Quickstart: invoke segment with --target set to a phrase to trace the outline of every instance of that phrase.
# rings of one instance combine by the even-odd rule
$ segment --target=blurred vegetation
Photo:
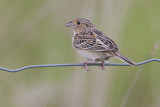
[[[64,26],[65,23],[77,17],[84,17],[90,20],[102,31],[116,42],[120,48],[120,52],[137,62],[152,58],[160,58],[160,51],[158,47],[160,43],[160,11],[159,0],[133,0],[77,0],[0,0],[0,7],[0,66],[13,69],[29,65],[48,64],[71,63],[78,63],[85,60],[73,50],[71,46],[71,40],[73,33],[72,31]],[[40,68],[26,70],[21,72],[11,73],[1,71],[0,80],[0,107],[159,107],[160,105],[159,98],[160,100],[160,77],[160,68],[159,63],[153,62],[148,64],[137,67],[106,67],[106,71],[102,72],[96,67],[90,67],[91,71],[86,73],[79,67]],[[110,62],[118,62],[120,61],[112,59]]]

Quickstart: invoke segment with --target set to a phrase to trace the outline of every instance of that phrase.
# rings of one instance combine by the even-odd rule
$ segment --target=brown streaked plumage
[[[115,42],[108,37],[104,35],[101,31],[97,30],[95,26],[88,20],[84,18],[77,18],[73,20],[67,23],[66,22],[66,26],[72,28],[74,32],[74,34],[72,40],[72,44],[75,50],[82,56],[88,60],[84,62],[85,64],[84,68],[88,71],[87,63],[90,62],[102,61],[102,68],[104,71],[104,60],[106,60],[110,58],[111,57],[115,57],[131,65],[135,65],[135,63],[129,59],[118,52],[119,49]]]

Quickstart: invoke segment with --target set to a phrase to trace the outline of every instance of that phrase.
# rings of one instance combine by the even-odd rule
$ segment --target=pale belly
[[[109,58],[110,57],[112,56],[106,53],[108,52],[100,52],[92,51],[77,49],[79,50],[76,50],[81,56],[89,60],[96,61],[101,61]]]

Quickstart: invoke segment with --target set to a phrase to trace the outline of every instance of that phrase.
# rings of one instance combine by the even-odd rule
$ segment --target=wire
[[[72,66],[84,66],[84,64],[82,63],[78,63],[76,64],[52,64],[38,65],[33,65],[27,66],[20,68],[14,70],[1,67],[0,66],[0,70],[4,71],[13,72],[18,72],[26,69],[33,68],[49,67],[57,67]],[[131,65],[123,63],[106,63],[103,65],[108,66],[131,66]],[[150,59],[145,61],[138,63],[137,62],[135,66],[143,65],[144,64],[154,61],[160,62],[160,59]],[[86,65],[90,66],[99,66],[102,64],[100,63],[90,63]]]

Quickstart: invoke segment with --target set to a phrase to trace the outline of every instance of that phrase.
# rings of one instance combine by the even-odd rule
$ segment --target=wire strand
[[[49,67],[59,67],[74,66],[84,66],[84,64],[82,63],[79,63],[75,64],[52,64],[38,65],[33,65],[27,66],[13,70],[11,69],[0,67],[0,70],[4,71],[13,72],[17,72],[27,69],[34,68]],[[123,63],[106,63],[103,65],[108,66],[131,66],[131,65]],[[160,59],[148,59],[150,60],[146,60],[142,62],[138,63],[137,62],[135,66],[143,65],[144,64],[154,61],[160,62]],[[90,66],[99,66],[102,64],[100,63],[90,63],[86,65]]]

